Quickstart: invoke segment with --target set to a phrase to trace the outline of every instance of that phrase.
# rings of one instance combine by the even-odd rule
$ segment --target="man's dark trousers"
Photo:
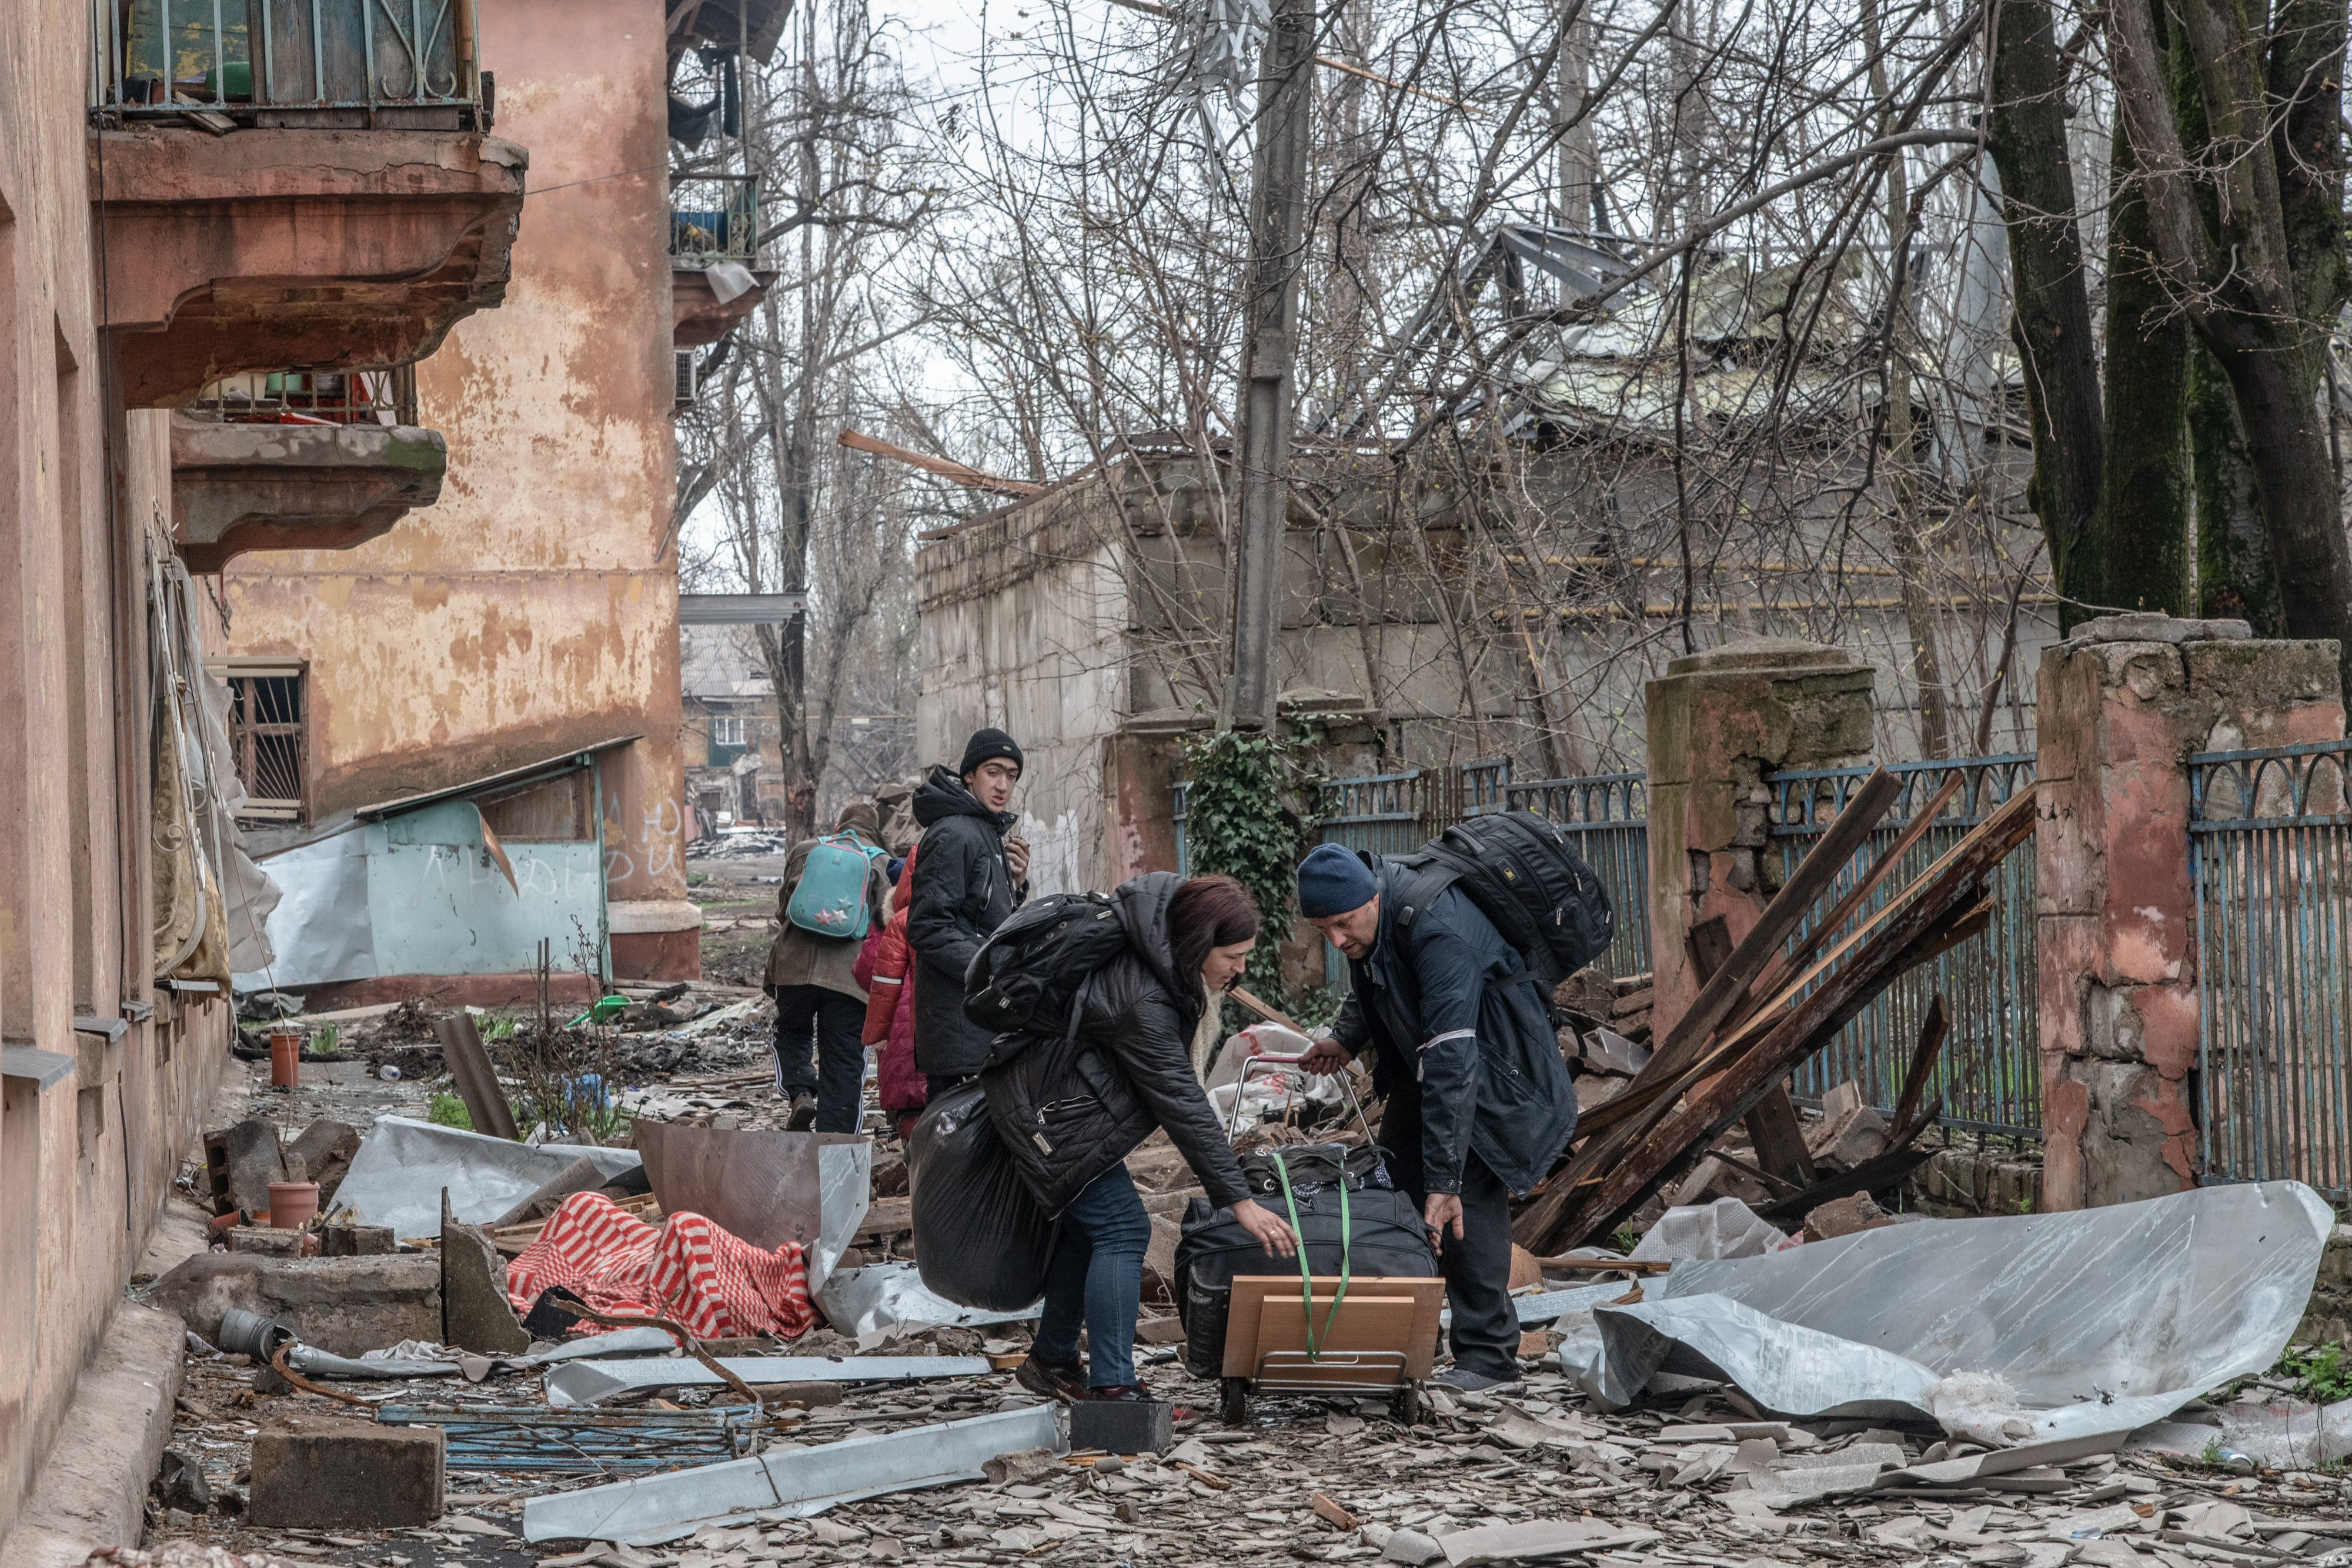
[[[821,985],[775,987],[777,1089],[788,1097],[805,1092],[817,1096],[817,1112],[813,1130],[829,1133],[855,1133],[861,1127],[866,1052],[861,1038],[866,1014],[866,1004],[856,998]]]
[[[1508,1291],[1512,1247],[1508,1192],[1474,1151],[1465,1155],[1461,1184],[1463,1236],[1456,1239],[1448,1228],[1440,1243],[1440,1270],[1445,1279],[1452,1318],[1449,1343],[1456,1365],[1483,1376],[1515,1382],[1521,1375],[1517,1360],[1520,1328]],[[1388,1095],[1379,1134],[1395,1180],[1420,1205],[1426,1204],[1422,1150],[1422,1107],[1417,1084],[1407,1082]]]

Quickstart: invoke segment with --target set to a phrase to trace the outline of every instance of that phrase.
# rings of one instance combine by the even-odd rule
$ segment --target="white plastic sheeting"
[[[1775,1414],[1932,1419],[1943,1379],[1985,1374],[2009,1384],[2035,1440],[2130,1430],[2161,1419],[2208,1388],[2273,1365],[2303,1316],[2334,1216],[2318,1194],[2298,1182],[2212,1186],[2142,1202],[2080,1212],[1899,1225],[1752,1258],[1678,1263],[1634,1305],[1594,1307],[1588,1325],[1565,1317],[1560,1367],[1605,1407],[1626,1405],[1654,1373],[1724,1378]]]
[[[1709,1204],[1669,1208],[1652,1227],[1628,1256],[1639,1261],[1699,1260],[1755,1257],[1789,1244],[1789,1237],[1756,1214],[1739,1198],[1726,1197]]]
[[[2135,1433],[2123,1448],[2126,1453],[2168,1455],[2200,1461],[2217,1448],[2225,1465],[2234,1456],[2276,1469],[2315,1469],[2352,1456],[2352,1399],[2320,1406],[2283,1396],[2239,1399],[2195,1420],[2162,1421]]]
[[[635,1151],[569,1145],[526,1145],[486,1134],[385,1115],[365,1135],[334,1198],[335,1207],[353,1207],[362,1223],[392,1227],[397,1239],[439,1235],[441,1190],[448,1187],[454,1217],[464,1223],[483,1224],[495,1220],[584,1155],[607,1180],[642,1164]]]
[[[1042,1308],[1036,1304],[1020,1312],[994,1312],[962,1307],[928,1291],[922,1284],[916,1264],[901,1261],[843,1270],[828,1277],[818,1295],[827,1319],[837,1332],[853,1337],[901,1325],[972,1327],[1024,1321],[1039,1317]]]

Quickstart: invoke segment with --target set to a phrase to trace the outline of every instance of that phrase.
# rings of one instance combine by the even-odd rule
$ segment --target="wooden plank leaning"
[[[1721,1050],[1695,1063],[1680,1081],[1688,1085],[1705,1072],[1717,1074],[1658,1124],[1574,1183],[1553,1179],[1557,1203],[1540,1232],[1526,1226],[1536,1207],[1521,1215],[1520,1243],[1538,1252],[1558,1250],[1603,1230],[1702,1154],[1777,1081],[1835,1034],[1897,977],[1986,928],[1991,905],[1982,888],[1991,871],[2034,831],[2036,798],[2030,790],[2006,803],[1767,1006]]]
[[[1672,1106],[1666,1092],[1702,1052],[1717,1029],[1746,1001],[1751,986],[1894,804],[1901,789],[1895,777],[1882,768],[1874,770],[1699,993],[1623,1092],[1582,1119],[1583,1141],[1576,1155],[1544,1184],[1515,1226],[1515,1237],[1538,1252],[1528,1238],[1549,1234],[1565,1210],[1574,1182],[1655,1124]]]

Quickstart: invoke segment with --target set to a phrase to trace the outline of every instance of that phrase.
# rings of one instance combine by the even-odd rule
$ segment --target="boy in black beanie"
[[[983,728],[971,736],[957,771],[936,766],[914,799],[913,814],[926,832],[917,852],[906,936],[917,960],[912,971],[914,1054],[934,1096],[977,1073],[992,1045],[990,1032],[963,1017],[963,975],[979,946],[1026,896],[1029,847],[1023,840],[1005,836],[1018,817],[1007,808],[1025,760],[1016,742],[1002,729]]]

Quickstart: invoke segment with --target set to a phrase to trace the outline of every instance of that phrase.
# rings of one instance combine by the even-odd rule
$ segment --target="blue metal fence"
[[[1928,1094],[1943,1098],[1945,1125],[2038,1138],[2042,1130],[2034,854],[2025,849],[2011,855],[1992,877],[1993,915],[1990,929],[1899,979],[1794,1074],[1795,1093],[1810,1098],[1851,1079],[1870,1105],[1891,1111],[1931,998],[1942,993],[1952,1022]],[[1962,788],[1854,919],[1856,925],[2015,792],[2032,788],[2034,761],[2028,754],[1889,766],[1904,786],[1895,808],[1872,838],[1873,854],[1858,856],[1833,884],[1838,896],[1850,889],[1956,770]],[[1871,773],[1870,768],[1792,771],[1767,777],[1774,795],[1771,833],[1780,849],[1781,876],[1793,870]]]
[[[2190,756],[2189,860],[2196,897],[2200,1004],[2199,1107],[2205,1182],[2294,1178],[2313,1186],[2339,1205],[2352,1198],[2352,808],[2347,798],[2352,739],[2280,747],[2200,753]]]

